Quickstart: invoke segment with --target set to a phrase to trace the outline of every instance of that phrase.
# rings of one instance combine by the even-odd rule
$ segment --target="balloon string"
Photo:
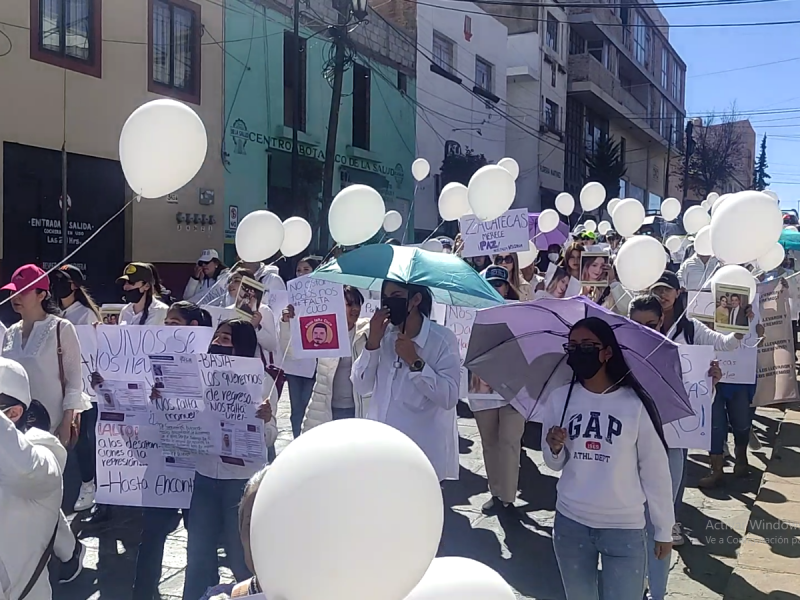
[[[438,230],[446,223],[443,219],[439,224],[431,233],[422,243],[423,244],[431,239]]]
[[[4,300],[0,302],[0,306],[5,304],[17,296],[32,288],[38,282],[49,277],[49,275],[58,269],[82,249],[109,224],[118,216],[126,210],[134,201],[138,201],[141,196],[137,196],[129,201],[118,211],[113,215],[92,234],[73,251],[56,264],[50,269],[22,289],[15,292]]]

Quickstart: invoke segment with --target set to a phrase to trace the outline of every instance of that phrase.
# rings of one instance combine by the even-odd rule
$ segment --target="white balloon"
[[[497,165],[486,165],[478,170],[470,179],[468,187],[468,198],[469,204],[477,218],[482,221],[489,221],[497,218],[507,211],[513,203],[516,192],[516,186],[513,178],[507,170]]]
[[[442,557],[434,559],[422,579],[405,600],[515,600],[516,596],[513,590],[500,574],[482,563],[463,557]]]
[[[612,217],[615,231],[624,237],[630,237],[634,235],[643,224],[645,216],[645,210],[643,204],[635,198],[628,198],[620,201],[616,206]]]
[[[467,187],[460,183],[456,182],[446,184],[440,194],[438,204],[439,214],[444,221],[454,221],[471,212],[468,200]]]
[[[524,251],[517,252],[518,265],[520,269],[524,269],[534,263],[539,253],[538,249],[532,241],[529,241],[529,249]]]
[[[713,250],[711,244],[711,225],[706,225],[699,230],[696,234],[693,244],[695,252],[701,256],[713,256]]]
[[[719,285],[723,285],[747,288],[749,291],[749,302],[752,303],[755,298],[757,282],[750,272],[745,268],[739,265],[729,264],[718,269],[710,279],[711,290],[715,298],[717,294],[716,287]]]
[[[519,175],[519,166],[516,160],[512,158],[507,157],[502,159],[498,162],[498,166],[499,166],[507,170],[512,176],[515,181]]]
[[[257,576],[266,598],[300,600],[352,600],[358,598],[404,599],[421,580],[436,554],[443,527],[443,501],[438,476],[424,453],[412,440],[395,428],[369,419],[342,419],[315,427],[289,445],[272,464],[256,495],[250,528],[252,555]],[[310,576],[309,565],[322,566]],[[276,544],[277,539],[291,540],[291,544]]]
[[[247,214],[238,225],[235,236],[235,244],[238,256],[244,262],[256,263],[267,259],[276,254],[280,249],[283,243],[285,235],[283,224],[278,216],[271,212],[264,210],[260,210]]]
[[[538,216],[538,227],[541,233],[548,233],[554,231],[557,227],[560,221],[558,213],[551,209],[546,209]]]
[[[442,242],[435,238],[433,238],[428,240],[421,244],[420,248],[432,252],[443,252],[443,247]]]
[[[343,246],[352,246],[364,243],[375,235],[383,225],[385,214],[385,204],[380,194],[370,186],[355,184],[342,189],[335,197],[330,207],[329,214],[329,227],[332,238],[339,244]]]
[[[731,195],[717,209],[711,221],[711,241],[715,257],[724,263],[730,265],[741,264],[754,261],[767,253],[779,239],[783,228],[783,219],[780,207],[771,197],[761,192],[753,191],[745,191]]]
[[[159,198],[174,192],[191,181],[203,165],[207,150],[207,135],[202,120],[189,106],[171,99],[160,99],[146,103],[135,110],[128,118],[123,126],[119,141],[119,158],[126,180],[134,193],[144,198]]]
[[[582,189],[580,195],[580,200],[581,206],[584,211],[592,211],[600,207],[606,199],[606,191],[603,185],[598,182],[588,182]]]
[[[767,253],[758,259],[757,263],[759,268],[764,271],[770,271],[780,266],[783,262],[785,258],[785,249],[780,243],[776,243]]]
[[[703,227],[709,224],[711,219],[708,213],[701,206],[692,206],[685,211],[683,218],[683,223],[685,231],[689,234],[695,234]]]
[[[430,172],[430,166],[427,160],[423,158],[417,158],[412,164],[412,174],[415,180],[419,182],[426,178]]]
[[[764,193],[771,197],[776,201],[779,202],[780,200],[779,195],[775,192],[771,190],[764,190],[763,193]]]
[[[711,206],[720,196],[721,195],[716,192],[712,192],[710,193],[709,193],[706,199],[707,203],[708,201]]]
[[[660,208],[661,217],[667,221],[672,221],[680,215],[681,207],[680,201],[671,197],[663,201]]]
[[[561,192],[556,196],[555,203],[556,208],[561,215],[569,216],[574,211],[575,205],[575,201],[572,195],[565,192]]]
[[[707,199],[702,201],[700,205],[701,207],[702,208],[708,212],[710,212],[710,210],[713,205],[714,204]]]
[[[594,220],[590,219],[584,222],[585,231],[589,232],[593,232],[597,231],[597,224]]]
[[[665,245],[670,251],[674,253],[679,251],[683,243],[683,238],[680,236],[671,236],[666,239]]]
[[[666,267],[667,261],[667,255],[664,248],[658,240],[652,237],[643,235],[636,235],[627,239],[620,248],[614,263],[618,278],[623,287],[632,291],[642,291],[646,290],[661,277]]]
[[[711,207],[710,214],[712,217],[716,211],[721,205],[725,201],[734,194],[724,194],[715,199]]]
[[[608,221],[602,220],[597,226],[597,230],[601,235],[605,235],[608,231],[610,231],[612,227],[610,223]]]
[[[283,222],[284,234],[283,242],[280,248],[282,254],[287,257],[295,256],[301,253],[310,245],[312,237],[312,230],[310,224],[304,219],[300,217],[291,217]]]
[[[390,210],[385,214],[383,223],[383,227],[386,232],[393,232],[397,230],[402,226],[403,220],[402,215],[398,211],[394,210]]]
[[[608,203],[606,209],[609,215],[612,219],[613,221],[613,212],[618,204],[621,202],[621,198],[612,198]]]

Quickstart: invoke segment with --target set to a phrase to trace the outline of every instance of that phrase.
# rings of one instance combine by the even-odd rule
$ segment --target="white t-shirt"
[[[155,298],[153,300],[149,308],[147,320],[143,323],[141,321],[143,313],[135,313],[133,304],[128,304],[122,308],[119,316],[118,325],[146,325],[159,326],[163,325],[169,308],[166,304]]]
[[[88,307],[76,301],[64,310],[62,317],[69,321],[74,325],[91,325],[99,322],[99,321],[95,313]]]

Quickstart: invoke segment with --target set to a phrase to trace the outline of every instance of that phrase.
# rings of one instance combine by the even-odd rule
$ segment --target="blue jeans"
[[[557,512],[553,532],[554,548],[567,600],[642,600],[645,587],[647,563],[645,529],[594,529],[578,523]],[[602,561],[602,575],[598,569],[598,555]]]
[[[315,381],[315,377],[309,378],[287,374],[286,377],[289,392],[291,411],[290,419],[294,439],[300,435],[302,423],[308,405],[310,400]]]
[[[654,530],[646,504],[646,521],[648,572],[648,587],[653,600],[665,600],[671,560],[671,553],[661,560],[657,560],[654,553],[655,549]],[[668,453],[669,467],[671,479],[673,498],[677,516],[677,508],[682,502],[684,471],[687,453],[686,449],[675,449],[669,448]]]
[[[355,407],[343,408],[332,407],[332,420],[349,419],[355,418]]]
[[[156,595],[162,571],[162,564],[165,544],[167,536],[176,528],[180,521],[180,509],[150,508],[142,508],[141,538],[137,558],[132,600],[152,600]],[[184,526],[188,527],[188,509],[183,509]]]
[[[733,433],[735,446],[748,446],[752,415],[750,407],[755,391],[755,385],[719,383],[716,388],[716,394],[712,403],[711,443],[711,455],[723,455],[729,427]]]
[[[236,581],[242,581],[252,576],[247,566],[239,532],[238,509],[247,480],[233,480],[211,479],[196,472],[190,510],[191,516],[188,524],[187,559],[183,600],[199,600],[208,588],[219,584],[219,569],[217,549],[221,542],[224,547],[228,565],[232,572]]]

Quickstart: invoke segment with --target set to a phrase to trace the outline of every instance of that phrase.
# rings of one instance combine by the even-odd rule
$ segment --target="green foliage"
[[[766,152],[767,148],[767,137],[765,133],[761,143],[760,152],[754,169],[753,182],[753,189],[760,191],[765,190],[769,185],[768,181],[772,177],[767,173],[768,165]]]
[[[606,136],[597,143],[593,153],[585,159],[585,164],[588,170],[588,176],[585,182],[600,182],[606,189],[606,201],[619,196],[620,190],[620,179],[625,175],[627,171],[621,151],[620,142],[615,142],[612,136]]]

